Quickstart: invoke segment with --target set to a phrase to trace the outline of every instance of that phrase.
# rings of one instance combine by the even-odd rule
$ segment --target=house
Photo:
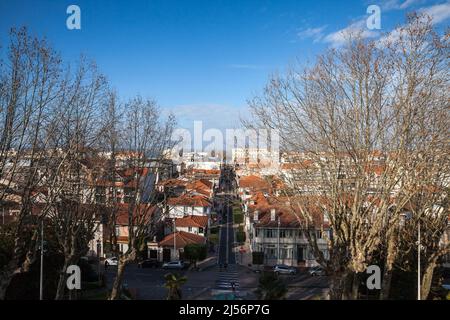
[[[103,204],[111,201],[115,197],[114,201],[121,204],[133,202],[137,200],[144,202],[150,201],[154,185],[156,181],[156,175],[147,168],[128,168],[124,169],[118,169],[115,173],[115,177],[112,178],[106,175],[96,180],[94,183],[95,192],[94,190],[96,204],[97,203]],[[137,190],[139,190],[138,194],[141,194],[141,199],[135,199]]]
[[[208,216],[190,215],[191,216],[186,216],[182,218],[175,218],[175,221],[171,221],[166,224],[166,230],[165,234],[172,232],[175,225],[176,231],[180,231],[187,232],[204,236],[206,236],[209,226],[210,220]]]
[[[319,248],[327,259],[328,251],[327,238],[329,234],[328,226],[325,220],[318,215],[315,223],[315,227],[314,231],[306,231],[303,226],[301,215],[297,213],[285,202],[263,200],[259,194],[256,198],[258,203],[249,205],[246,217],[246,232],[248,233],[250,241],[250,248],[252,252],[262,252],[264,255],[264,264],[270,266],[277,264],[284,264],[294,266],[310,267],[317,265],[312,249],[304,232],[315,232]]]
[[[257,192],[270,193],[271,191],[271,186],[269,182],[263,178],[255,175],[248,176],[244,176],[238,177],[238,183],[239,187],[238,189],[238,193],[242,200],[244,201],[251,197],[251,195]]]
[[[192,244],[206,244],[206,238],[203,236],[188,232],[182,231],[177,231],[177,232],[168,234],[159,242],[154,241],[147,243],[148,251],[148,256],[151,258],[155,258],[159,261],[166,262],[176,260],[184,260],[184,249],[187,245]]]
[[[128,203],[117,204],[115,215],[116,220],[114,234],[117,240],[118,251],[124,253],[129,249],[129,235],[130,213],[132,213],[132,218],[136,226],[133,228],[137,229],[139,223],[139,228],[142,228],[142,222],[149,226],[148,230],[152,229],[152,234],[148,234],[148,238],[153,237],[157,235],[162,234],[163,228],[161,217],[161,210],[157,205],[141,204],[137,206],[130,207]],[[109,241],[112,230],[109,230],[104,220],[99,222],[98,230],[101,230],[102,243],[108,243]],[[96,249],[97,243],[100,239],[98,233],[91,242],[89,246],[94,249]],[[107,252],[102,252],[104,256]]]
[[[167,179],[169,180],[164,180],[159,182],[157,185],[157,190],[162,193],[170,197],[177,197],[182,195],[186,190],[186,186],[188,183],[187,181],[180,179]]]
[[[208,180],[204,179],[198,179],[191,182],[186,185],[186,191],[195,194],[199,194],[205,196],[209,198],[212,197],[213,193],[213,188],[214,184]]]
[[[168,218],[181,218],[185,216],[192,215],[210,215],[211,211],[212,205],[208,198],[202,195],[188,193],[178,197],[169,198],[167,201],[168,209]]]

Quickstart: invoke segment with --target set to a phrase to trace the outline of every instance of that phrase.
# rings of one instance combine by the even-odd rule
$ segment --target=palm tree
[[[165,286],[167,289],[168,287],[168,293],[167,300],[181,300],[182,296],[181,287],[187,280],[187,278],[177,273],[169,273],[164,276],[166,281]]]
[[[284,298],[287,292],[287,288],[284,282],[277,277],[274,273],[270,272],[265,272],[260,276],[258,288],[256,292],[257,295],[260,300],[279,300]]]

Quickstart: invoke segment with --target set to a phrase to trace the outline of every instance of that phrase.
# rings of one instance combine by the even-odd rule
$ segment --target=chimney
[[[254,212],[254,220],[256,223],[259,219],[259,212],[260,211],[256,210]]]
[[[275,221],[275,217],[276,211],[273,207],[270,211],[271,215],[271,221]]]

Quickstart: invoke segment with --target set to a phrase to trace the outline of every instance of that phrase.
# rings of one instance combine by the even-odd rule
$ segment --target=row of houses
[[[263,253],[264,264],[270,266],[277,264],[284,264],[292,266],[309,267],[317,265],[312,249],[309,243],[305,232],[315,232],[319,248],[323,253],[328,258],[327,237],[329,233],[329,228],[327,218],[319,215],[315,218],[313,231],[309,227],[308,231],[304,230],[303,219],[300,212],[296,211],[291,199],[277,195],[280,185],[277,179],[272,179],[272,183],[266,179],[256,175],[238,176],[238,195],[242,202],[242,207],[244,214],[244,226],[250,245],[251,252]]]
[[[280,161],[270,166],[241,161],[236,161],[235,165],[238,188],[238,195],[242,202],[242,206],[245,216],[245,228],[252,252],[259,252],[264,254],[264,264],[271,265],[281,263],[294,266],[302,266],[309,267],[317,264],[311,247],[308,240],[312,231],[325,258],[329,256],[327,244],[332,235],[330,229],[328,219],[323,208],[327,207],[329,200],[323,196],[331,186],[324,184],[323,172],[320,163],[326,160],[326,154],[317,154],[313,157],[303,153],[285,153],[280,155]],[[367,186],[363,186],[367,194],[368,206],[372,205],[375,213],[378,199],[377,195],[382,187],[387,167],[387,156],[378,151],[374,151],[368,155],[368,159],[363,169],[363,173],[367,176]],[[339,155],[341,165],[336,170],[326,173],[330,176],[334,174],[343,186],[350,192],[354,187],[355,165],[346,153]],[[313,223],[305,221],[304,217],[297,204],[301,202],[301,207],[312,206],[308,211],[313,213],[314,219]],[[441,240],[442,245],[449,244],[450,224],[450,215],[447,215],[447,229]],[[396,185],[389,192],[394,207],[400,186]],[[289,186],[294,186],[300,196],[283,196],[290,193]],[[405,216],[413,210],[409,206],[414,204],[407,204],[402,207]],[[448,175],[441,175],[445,182],[441,185],[448,186],[449,180]],[[442,210],[443,206],[435,205],[431,210]],[[450,259],[450,254],[443,258],[448,263]]]
[[[206,244],[210,226],[215,220],[213,212],[213,194],[220,175],[220,170],[192,168],[181,173],[177,171],[173,162],[169,160],[160,161],[148,159],[144,162],[142,156],[119,151],[113,158],[111,154],[96,154],[84,162],[76,181],[79,186],[79,194],[73,196],[74,202],[78,198],[78,209],[95,208],[91,213],[96,225],[93,238],[89,243],[89,256],[107,257],[114,254],[112,244],[116,244],[118,252],[127,252],[130,244],[130,229],[136,231],[138,226],[144,230],[148,250],[144,255],[164,261],[183,258],[184,247],[189,244]],[[8,191],[0,203],[0,223],[4,225],[16,221],[22,206],[20,194]],[[37,185],[34,191],[31,207],[32,216],[38,217],[50,199],[49,187],[45,185]],[[61,173],[62,186],[67,188],[65,195],[71,195],[70,176],[68,170]],[[0,188],[14,185],[12,181],[0,181]],[[52,199],[55,208],[66,199]]]
[[[161,182],[157,187],[164,192],[168,196],[164,203],[164,216],[162,220],[164,227],[164,232],[160,239],[154,239],[148,243],[148,252],[149,258],[164,262],[172,260],[184,260],[184,249],[187,245],[194,244],[206,245],[209,232],[211,225],[215,220],[215,216],[213,213],[213,194],[218,180],[218,176],[211,179],[197,179],[194,177],[182,177]]]

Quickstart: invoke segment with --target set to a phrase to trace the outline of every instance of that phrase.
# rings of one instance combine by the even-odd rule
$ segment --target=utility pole
[[[44,248],[44,226],[43,219],[42,217],[41,226],[41,246],[40,260],[40,300],[43,300],[43,274]]]
[[[229,200],[227,196],[226,201],[226,222],[226,229],[225,227],[226,233],[226,264],[230,263],[229,262],[229,224],[230,220],[229,209]]]
[[[417,297],[418,300],[421,300],[421,241],[420,224],[420,220],[418,223],[418,260],[417,264],[418,269],[417,282],[418,286]]]
[[[174,216],[173,220],[174,234],[174,261],[176,258],[176,219]]]
[[[280,218],[278,215],[278,244],[277,257],[278,259],[277,258],[277,263],[280,263]]]

